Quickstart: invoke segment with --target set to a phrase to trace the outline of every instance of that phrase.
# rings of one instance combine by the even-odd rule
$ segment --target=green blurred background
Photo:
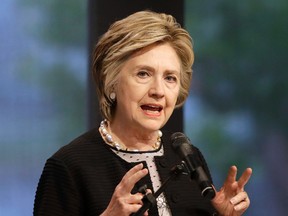
[[[185,0],[185,26],[193,36],[196,59],[190,96],[184,108],[185,122],[185,131],[195,145],[201,149],[208,162],[217,188],[221,187],[230,165],[238,165],[240,173],[248,166],[253,168],[253,177],[247,186],[251,199],[251,205],[246,215],[252,216],[267,215],[286,216],[288,208],[288,174],[287,170],[288,160],[288,91],[286,67],[288,46],[288,31],[287,24],[288,2],[283,0],[243,1],[216,0],[212,1],[199,1]],[[87,2],[79,0],[61,1],[51,0],[47,1],[25,0],[2,0],[0,10],[0,75],[0,128],[0,216],[31,215],[36,187],[46,159],[60,147],[87,130],[87,73],[88,69],[87,24]]]
[[[200,147],[204,153],[208,162],[217,187],[221,187],[229,166],[234,164],[238,166],[240,173],[247,167],[252,167],[254,173],[247,186],[251,199],[251,206],[246,215],[287,215],[288,205],[288,83],[288,76],[286,65],[288,58],[288,1],[280,0],[250,1],[246,0],[240,1],[219,0],[211,1],[195,1],[187,0],[185,8],[185,25],[193,37],[196,56],[196,61],[194,67],[194,78],[192,85],[190,97],[185,106],[185,129],[194,144]]]

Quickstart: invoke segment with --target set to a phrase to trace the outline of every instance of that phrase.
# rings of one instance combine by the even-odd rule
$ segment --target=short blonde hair
[[[176,22],[175,18],[170,15],[148,11],[139,11],[121,20],[117,21],[110,26],[108,30],[99,40],[94,50],[93,55],[92,71],[94,80],[95,80],[101,113],[106,119],[111,120],[116,108],[116,102],[111,100],[109,96],[117,82],[119,73],[126,60],[134,53],[150,45],[157,43],[169,43],[175,50],[180,60],[181,66],[180,89],[176,104],[176,107],[180,107],[185,101],[188,96],[190,85],[192,78],[192,65],[194,61],[194,55],[191,37],[185,29],[181,28],[180,24]]]

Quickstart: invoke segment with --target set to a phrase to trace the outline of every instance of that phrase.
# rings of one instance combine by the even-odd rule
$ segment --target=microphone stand
[[[171,180],[180,174],[188,173],[185,165],[183,161],[181,164],[177,165],[171,169],[171,173],[169,177],[165,180],[161,186],[154,194],[150,193],[146,194],[142,199],[143,204],[142,207],[135,213],[130,215],[135,216],[143,216],[143,215],[147,210],[156,205],[156,199],[164,190],[167,186],[170,181]]]

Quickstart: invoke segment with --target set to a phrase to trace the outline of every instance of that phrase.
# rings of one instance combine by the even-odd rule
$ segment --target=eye
[[[141,78],[145,78],[149,76],[149,73],[146,71],[142,71],[144,70],[137,72],[137,76]]]
[[[168,75],[164,78],[169,82],[177,82],[178,79],[177,78],[175,75]]]

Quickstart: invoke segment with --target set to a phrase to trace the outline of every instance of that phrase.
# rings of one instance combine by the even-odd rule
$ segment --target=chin
[[[144,124],[142,124],[142,128],[143,127],[148,130],[153,131],[155,131],[161,129],[165,124],[165,122],[157,120],[148,120],[147,122],[146,120]]]

